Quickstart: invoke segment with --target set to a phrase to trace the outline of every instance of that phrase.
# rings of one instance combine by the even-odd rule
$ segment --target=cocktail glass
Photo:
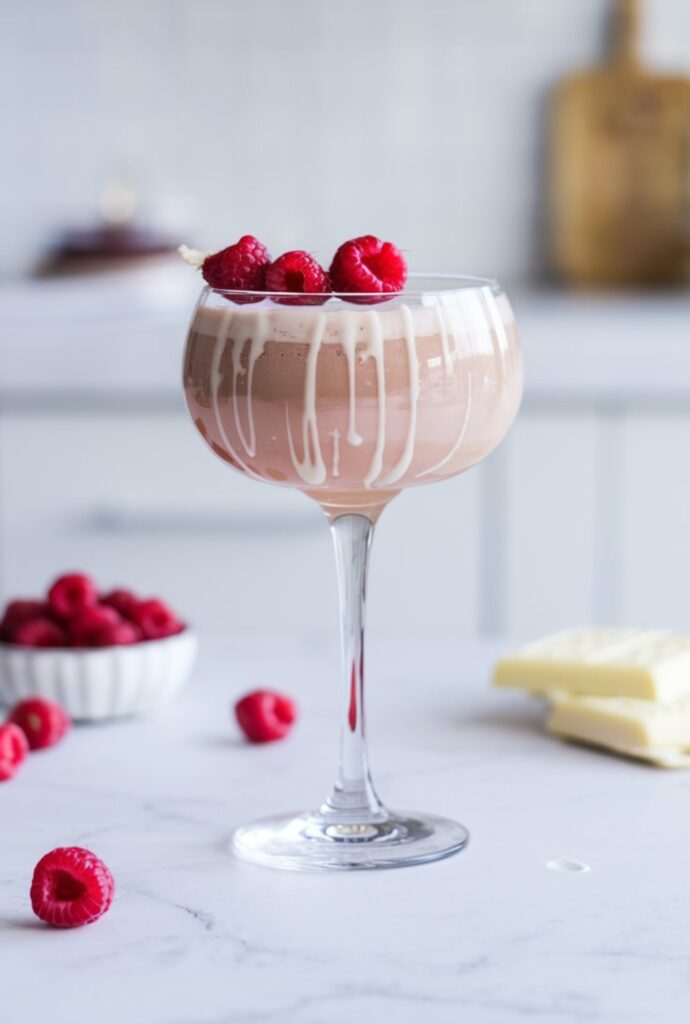
[[[192,318],[184,361],[184,384],[188,408],[197,428],[210,448],[236,470],[260,481],[300,489],[320,504],[328,519],[334,540],[340,597],[344,695],[339,766],[333,788],[319,810],[273,816],[238,828],[233,837],[234,852],[246,859],[274,867],[317,870],[397,867],[442,858],[463,849],[469,839],[467,829],[454,821],[425,813],[389,811],[379,799],[369,772],[364,717],[364,623],[367,563],[375,523],[388,502],[404,488],[446,479],[477,464],[502,440],[516,416],[522,393],[522,360],[512,309],[496,281],[469,277],[412,275],[403,293],[331,297],[289,293],[225,292],[204,287]]]

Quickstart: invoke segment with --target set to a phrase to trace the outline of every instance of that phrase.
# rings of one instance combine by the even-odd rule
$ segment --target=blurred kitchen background
[[[635,4],[596,0],[169,0],[5,0],[0,18],[1,133],[5,143],[0,217],[0,598],[39,591],[59,571],[85,568],[107,585],[130,584],[161,594],[202,627],[263,633],[336,631],[336,590],[328,532],[317,508],[298,494],[244,480],[210,455],[186,417],[178,380],[184,333],[200,279],[173,254],[178,241],[214,250],[250,231],[275,253],[305,247],[327,262],[341,240],[370,231],[405,248],[412,268],[496,275],[508,286],[521,326],[528,372],[524,409],[510,437],[486,463],[459,479],[406,493],[384,513],[374,551],[369,613],[374,630],[526,635],[588,620],[690,628],[690,278],[690,23],[688,0],[646,0],[637,27]]]

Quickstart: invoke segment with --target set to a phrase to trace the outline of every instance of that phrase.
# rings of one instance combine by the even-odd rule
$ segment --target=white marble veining
[[[390,804],[455,815],[472,829],[469,850],[438,864],[381,873],[302,875],[262,869],[233,860],[226,848],[231,827],[253,815],[318,802],[330,783],[336,733],[335,646],[318,640],[286,646],[251,640],[206,644],[196,679],[175,704],[149,719],[77,729],[59,749],[34,755],[14,782],[0,787],[0,965],[3,1024],[31,1024],[50,1015],[55,1023],[144,1024],[325,1024],[393,1019],[399,1022],[505,1024],[529,1019],[556,1024],[685,1021],[690,1011],[688,870],[690,774],[664,772],[559,743],[541,733],[539,704],[488,689],[487,676],[496,648],[463,645],[458,641],[394,644],[373,637],[369,660],[371,757],[380,792]],[[34,861],[53,845],[86,844],[107,861],[116,878],[117,896],[110,913],[94,926],[69,932],[47,930],[32,917],[27,891]],[[301,722],[289,741],[261,748],[241,744],[228,717],[229,700],[256,684],[281,687],[300,698]],[[585,864],[591,870],[553,870],[558,861]]]

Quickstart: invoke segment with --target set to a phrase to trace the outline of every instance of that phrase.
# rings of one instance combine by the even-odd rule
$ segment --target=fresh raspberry
[[[256,743],[263,743],[282,739],[289,731],[297,716],[296,704],[288,697],[268,690],[257,690],[248,694],[237,702],[234,709],[238,723],[249,740]]]
[[[117,588],[99,598],[101,604],[115,609],[123,618],[130,619],[133,610],[139,599],[133,592],[123,588]]]
[[[246,291],[263,291],[265,287],[265,277],[266,269],[270,262],[270,256],[265,246],[253,236],[245,235],[240,238],[238,242],[214,254],[207,256],[202,265],[202,275],[207,283],[213,288],[221,290]],[[234,302],[242,302],[260,301],[254,296],[231,296]]]
[[[132,620],[140,629],[144,639],[158,639],[174,635],[183,631],[185,627],[172,610],[162,600],[155,598],[151,598],[137,603],[132,612]]]
[[[76,573],[64,575],[56,580],[48,591],[48,598],[50,607],[54,614],[63,619],[70,619],[87,608],[96,604],[98,595],[94,582],[87,575]]]
[[[14,644],[30,647],[44,647],[51,648],[68,646],[68,638],[64,629],[51,619],[41,616],[23,622],[10,634],[10,641]]]
[[[56,927],[76,927],[94,922],[108,910],[112,902],[114,893],[114,880],[107,866],[90,851],[79,847],[55,848],[43,856],[35,867],[30,891],[31,905],[36,915],[46,923]]]
[[[55,702],[44,698],[35,697],[23,700],[14,706],[8,718],[8,722],[15,724],[21,729],[27,739],[30,750],[36,750],[46,748],[54,745],[60,741],[69,729],[71,724],[70,719],[62,707]]]
[[[400,250],[390,242],[383,242],[373,235],[366,235],[343,243],[336,252],[330,267],[330,277],[333,290],[337,293],[392,293],[402,291],[407,277],[406,262]],[[364,299],[356,299],[352,301],[369,302],[378,300]]]
[[[275,292],[320,293],[309,299],[303,298],[296,299],[280,298],[275,301],[289,305],[306,304],[319,305],[326,301],[331,290],[328,275],[314,258],[304,251],[298,250],[284,253],[273,262],[266,270],[265,287],[267,291]]]
[[[124,645],[139,642],[142,638],[141,630],[133,623],[123,619],[114,608],[102,604],[87,609],[71,622],[69,626],[70,635],[73,645],[79,647],[98,647]]]
[[[18,599],[7,603],[0,625],[0,640],[9,640],[15,629],[25,621],[44,616],[47,611],[47,604],[43,601],[28,599]]]
[[[95,605],[85,609],[70,621],[67,628],[73,646],[83,647],[96,646],[93,639],[100,629],[106,626],[112,626],[122,622],[122,618],[114,608],[102,605]]]
[[[122,620],[112,624],[103,624],[92,632],[90,640],[90,647],[103,647],[129,645],[139,642],[143,639],[140,629],[134,624],[128,621]]]
[[[14,776],[20,766],[26,758],[29,751],[29,746],[26,736],[19,726],[11,722],[0,726],[0,782],[9,780]]]

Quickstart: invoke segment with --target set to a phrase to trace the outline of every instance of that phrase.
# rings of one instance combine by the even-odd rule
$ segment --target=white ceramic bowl
[[[39,696],[56,700],[74,720],[95,720],[132,715],[143,712],[166,702],[183,687],[189,677],[196,653],[197,641],[193,630],[187,629],[175,636],[128,645],[89,649],[32,648],[0,643],[0,703],[9,706],[29,696]]]

